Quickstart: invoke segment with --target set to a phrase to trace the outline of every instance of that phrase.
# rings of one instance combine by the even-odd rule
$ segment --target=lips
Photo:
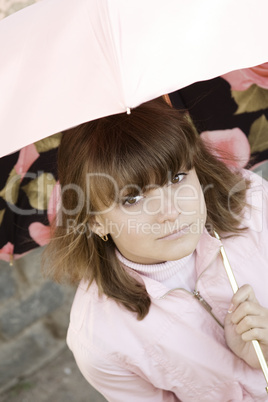
[[[183,236],[183,235],[187,234],[190,230],[190,225],[186,224],[188,225],[182,225],[182,227],[178,229],[173,231],[166,235],[158,239],[159,240],[169,240],[176,239]]]

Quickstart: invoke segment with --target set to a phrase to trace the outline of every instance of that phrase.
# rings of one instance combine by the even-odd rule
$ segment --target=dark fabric
[[[173,93],[169,94],[170,99],[174,107],[188,110],[198,132],[201,133],[207,131],[224,130],[239,127],[248,138],[253,123],[263,115],[268,119],[268,90],[261,88],[261,94],[266,93],[266,107],[260,109],[255,111],[248,111],[237,114],[238,105],[232,96],[232,90],[230,85],[224,78],[218,77],[211,80],[196,83]],[[267,136],[267,146],[264,150],[256,152],[251,152],[253,157],[247,168],[257,163],[268,159],[268,132],[266,128],[262,135]],[[256,108],[259,106],[256,101]]]
[[[26,163],[21,165],[19,161],[20,152],[16,152],[10,155],[0,158],[0,259],[10,260],[6,256],[6,254],[14,254],[16,258],[28,251],[44,243],[38,240],[38,232],[34,238],[32,238],[29,231],[29,227],[34,223],[38,223],[42,224],[44,229],[49,227],[48,210],[48,206],[49,198],[57,180],[57,147],[47,150],[48,147],[40,148],[41,141],[38,141],[37,150],[35,144],[31,144],[31,154],[36,155],[26,155]],[[19,168],[23,169],[27,164],[31,163],[26,172],[18,173]],[[47,142],[47,140],[42,141]]]

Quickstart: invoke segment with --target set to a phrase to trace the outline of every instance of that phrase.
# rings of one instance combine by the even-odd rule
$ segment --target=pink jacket
[[[204,231],[197,247],[196,265],[197,279],[195,288],[210,306],[211,313],[205,308],[195,295],[183,289],[175,289],[169,292],[163,284],[146,277],[142,277],[152,301],[150,312],[143,321],[137,321],[136,316],[105,296],[99,297],[95,283],[87,291],[87,283],[82,282],[78,288],[73,305],[67,338],[67,342],[83,375],[110,402],[152,402],[199,401],[210,402],[266,401],[265,380],[261,370],[253,369],[230,351],[225,342],[223,324],[232,297],[232,293],[219,252],[220,242]],[[267,228],[268,184],[251,173],[252,187],[247,200],[256,207],[245,213],[245,222],[249,229],[245,234],[227,239],[222,241],[239,285],[251,284],[260,303],[268,308],[268,294],[267,290],[268,278],[268,232]]]

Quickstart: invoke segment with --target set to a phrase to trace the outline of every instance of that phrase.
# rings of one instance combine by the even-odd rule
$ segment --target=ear
[[[106,222],[100,217],[102,216],[96,215],[98,216],[94,216],[94,217],[90,223],[91,229],[94,233],[101,237],[106,235],[109,233]]]

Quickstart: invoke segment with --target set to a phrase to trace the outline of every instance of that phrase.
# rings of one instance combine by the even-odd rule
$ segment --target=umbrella
[[[264,0],[251,2],[218,0],[191,1],[173,0],[67,0],[44,0],[3,19],[0,24],[0,104],[1,156],[14,151],[37,140],[90,120],[126,111],[144,102],[188,85],[194,82],[215,77],[236,69],[253,66],[268,61],[268,49],[266,44],[268,3]]]

